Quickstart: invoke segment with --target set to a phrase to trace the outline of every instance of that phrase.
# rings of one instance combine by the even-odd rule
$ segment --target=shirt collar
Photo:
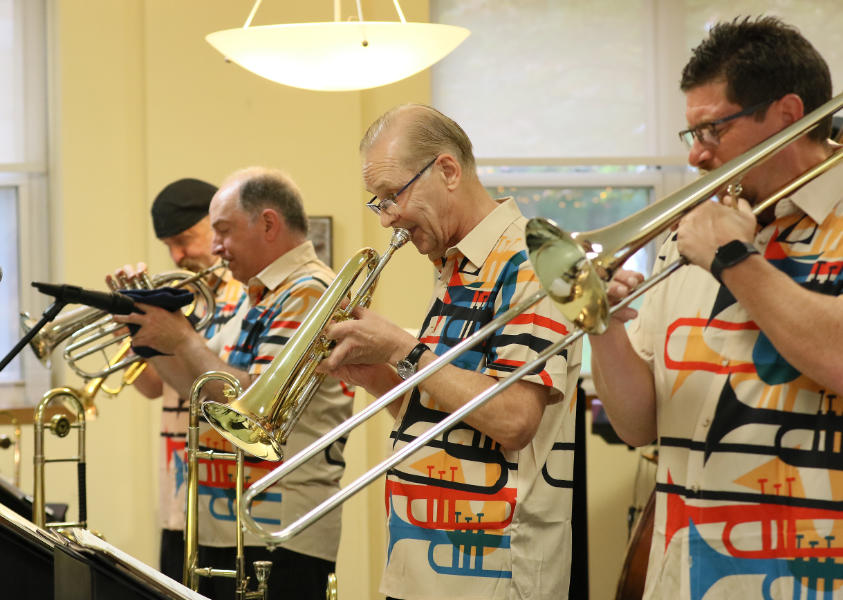
[[[285,253],[268,265],[255,276],[249,279],[248,287],[252,296],[251,290],[274,290],[290,277],[301,265],[313,261],[318,261],[312,242],[308,240]],[[255,292],[257,297],[263,294]],[[257,301],[253,299],[253,304]]]
[[[775,210],[776,218],[792,213],[794,205],[805,213],[817,224],[823,223],[836,206],[843,198],[843,167],[839,165],[811,181],[788,197],[778,203]]]
[[[458,252],[465,256],[476,268],[484,263],[495,246],[500,237],[509,226],[522,216],[513,198],[509,197],[495,200],[499,205],[481,220],[467,235],[454,246],[447,250],[443,259],[443,263],[451,256]]]

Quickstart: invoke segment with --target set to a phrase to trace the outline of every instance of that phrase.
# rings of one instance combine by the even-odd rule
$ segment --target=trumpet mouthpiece
[[[410,234],[408,230],[404,228],[395,228],[393,233],[392,238],[390,243],[397,248],[399,248],[405,244],[410,238]]]

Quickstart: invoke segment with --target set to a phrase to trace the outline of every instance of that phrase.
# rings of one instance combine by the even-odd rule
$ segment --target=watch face
[[[396,368],[398,375],[404,380],[405,380],[414,374],[416,370],[414,365],[405,359],[403,359],[397,363]]]

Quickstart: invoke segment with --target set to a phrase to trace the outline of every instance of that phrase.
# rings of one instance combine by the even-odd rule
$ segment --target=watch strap
[[[753,254],[759,254],[759,252],[752,244],[736,239],[722,245],[716,250],[715,255],[710,267],[710,272],[722,286],[722,272],[727,268],[734,266],[738,264]]]
[[[418,343],[408,354],[405,358],[399,361],[396,366],[399,375],[402,379],[406,379],[411,376],[417,371],[418,363],[422,354],[430,349],[425,343]]]
[[[415,368],[417,366],[421,356],[425,352],[431,349],[425,344],[420,342],[410,351],[404,361],[410,364]]]

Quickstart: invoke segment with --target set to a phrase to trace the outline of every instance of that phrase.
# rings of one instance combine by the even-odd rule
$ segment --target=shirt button
[[[709,418],[705,418],[702,424],[702,427],[706,428],[710,426],[711,422],[711,419]]]

